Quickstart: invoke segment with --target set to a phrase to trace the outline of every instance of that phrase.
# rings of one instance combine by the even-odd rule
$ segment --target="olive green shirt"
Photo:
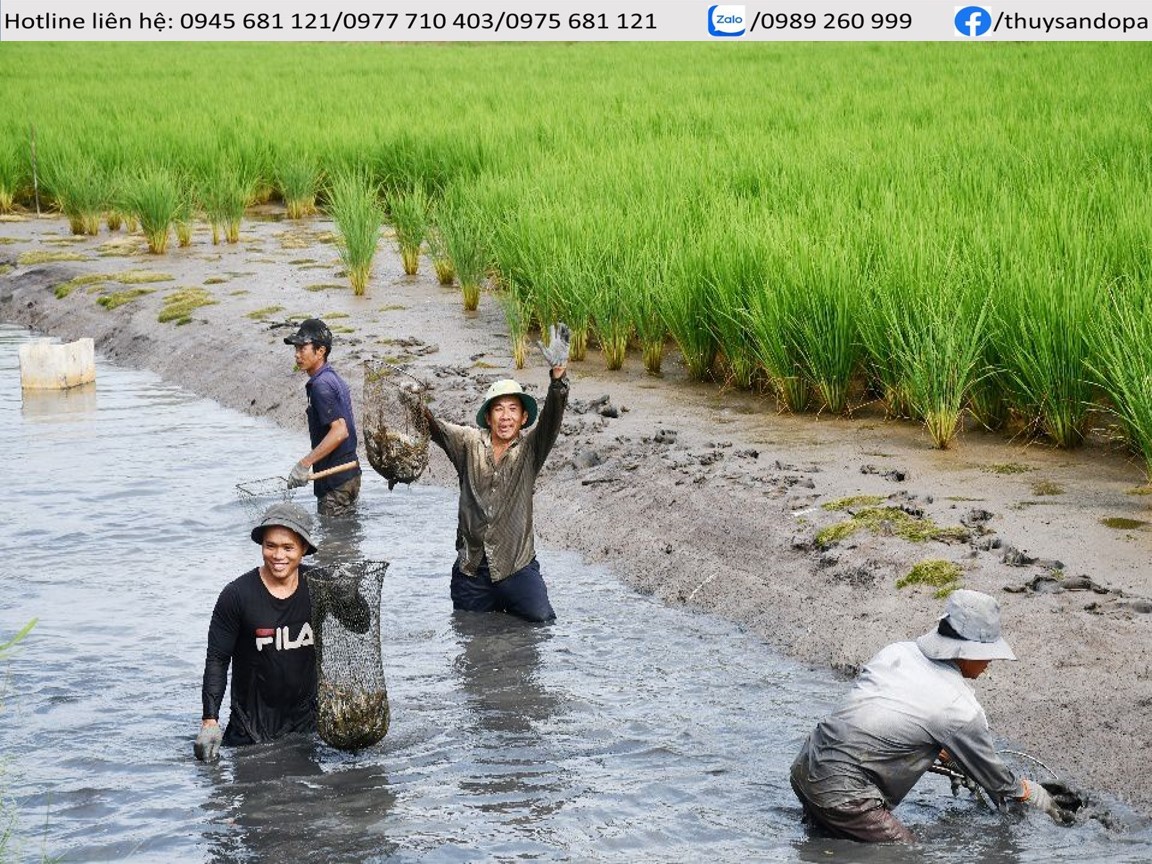
[[[558,436],[569,391],[567,376],[557,379],[551,379],[546,398],[536,423],[511,443],[498,462],[494,459],[490,431],[448,423],[432,416],[431,439],[443,449],[459,474],[460,492],[456,546],[458,553],[457,565],[464,574],[474,577],[482,560],[486,555],[492,582],[508,578],[535,558],[532,501],[536,479]]]

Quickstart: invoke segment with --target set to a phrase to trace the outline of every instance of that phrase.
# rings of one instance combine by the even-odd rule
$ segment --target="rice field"
[[[1147,325],[1152,281],[1152,54],[1140,43],[410,44],[68,44],[71,75],[58,74],[61,45],[13,42],[0,55],[0,209],[53,207],[82,233],[133,220],[149,232],[157,252],[192,214],[232,240],[245,203],[279,198],[295,217],[333,208],[332,192],[353,176],[393,226],[410,268],[419,242],[440,277],[460,285],[463,312],[481,302],[501,302],[515,341],[562,318],[573,327],[573,359],[614,369],[635,362],[657,375],[672,355],[693,378],[765,393],[765,410],[846,414],[870,404],[923,425],[933,446],[948,447],[966,423],[1076,447],[1099,426],[1114,425],[1152,472],[1152,366]],[[375,209],[360,199],[353,244],[371,265]],[[35,188],[29,154],[34,134],[37,157]]]

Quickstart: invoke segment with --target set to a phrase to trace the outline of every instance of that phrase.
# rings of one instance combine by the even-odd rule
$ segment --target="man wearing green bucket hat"
[[[233,580],[221,591],[211,618],[202,688],[203,718],[194,746],[194,754],[203,761],[215,761],[221,744],[234,745],[259,743],[294,732],[315,731],[316,665],[310,598],[305,577],[310,567],[302,563],[303,556],[315,553],[312,518],[300,506],[285,502],[270,506],[250,532],[251,539],[261,545],[262,565]],[[232,669],[230,715],[226,730],[220,728],[219,717],[230,665]]]
[[[543,408],[514,379],[497,380],[489,388],[476,415],[477,428],[456,425],[437,418],[428,411],[431,440],[442,448],[458,472],[460,487],[456,560],[452,568],[451,595],[456,610],[483,612],[501,611],[532,621],[547,621],[556,618],[535,556],[532,513],[532,498],[536,479],[557,438],[569,392],[566,368],[569,350],[569,330],[563,323],[552,326],[549,346],[539,346],[551,368],[549,386]]]

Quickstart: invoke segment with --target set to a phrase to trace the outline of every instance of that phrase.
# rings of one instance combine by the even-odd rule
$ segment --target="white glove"
[[[223,733],[218,723],[202,726],[194,742],[194,754],[197,759],[206,762],[213,762],[218,759]]]
[[[541,341],[536,343],[551,368],[562,367],[566,366],[569,358],[570,338],[570,330],[566,324],[560,322],[551,326],[549,331],[550,335],[549,345],[545,347]]]
[[[299,461],[293,468],[287,480],[287,488],[291,489],[306,485],[309,481],[310,468]]]
[[[1055,822],[1062,823],[1066,821],[1064,812],[1045,789],[1039,783],[1031,781],[1025,781],[1029,794],[1024,800],[1028,805],[1032,806],[1048,815]]]

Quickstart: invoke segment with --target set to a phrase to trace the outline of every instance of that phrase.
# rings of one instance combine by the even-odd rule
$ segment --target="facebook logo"
[[[713,5],[708,10],[708,33],[714,37],[738,37],[744,35],[746,30],[745,19],[745,5]]]
[[[992,16],[987,9],[977,6],[968,6],[957,10],[954,20],[954,26],[960,35],[970,37],[978,37],[984,35],[992,25]]]

